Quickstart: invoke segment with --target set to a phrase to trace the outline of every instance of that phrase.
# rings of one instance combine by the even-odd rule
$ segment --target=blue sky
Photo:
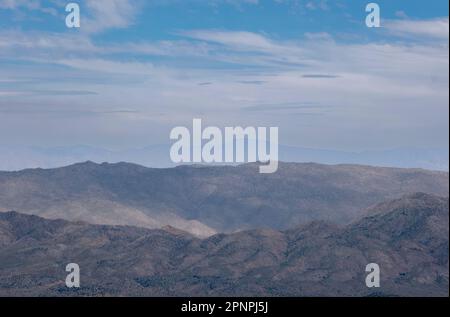
[[[168,143],[169,130],[178,125],[190,125],[194,117],[202,118],[205,123],[220,126],[279,126],[281,143],[294,146],[351,151],[378,150],[406,147],[448,149],[448,2],[443,0],[425,1],[377,1],[381,8],[382,28],[365,27],[365,5],[370,1],[282,0],[154,0],[78,0],[81,8],[81,29],[65,28],[66,0],[0,0],[0,146],[68,146],[81,144],[113,149]]]

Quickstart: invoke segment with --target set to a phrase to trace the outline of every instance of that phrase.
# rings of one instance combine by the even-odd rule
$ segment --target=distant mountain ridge
[[[416,193],[374,206],[370,215],[343,227],[319,221],[284,231],[261,229],[228,234],[218,234],[205,239],[199,239],[187,233],[169,228],[158,230],[119,226],[104,226],[45,219],[13,212],[0,214],[0,296],[234,296],[449,296],[449,199],[423,193]],[[71,261],[81,266],[81,289],[69,289],[65,287],[65,265]],[[365,286],[365,266],[373,261],[381,267],[381,287],[372,289]]]
[[[90,146],[72,146],[50,147],[0,146],[0,170],[9,171],[15,171],[27,168],[55,168],[89,160],[100,163],[105,162],[116,163],[124,161],[136,163],[145,166],[161,168],[175,167],[169,156],[171,144],[159,144],[138,148],[132,148],[121,150],[111,150]],[[421,168],[433,170],[449,171],[449,149],[400,148],[356,152],[308,148],[284,145],[279,144],[279,160],[286,162],[296,162],[300,163],[313,162],[324,164],[359,164],[377,166],[405,168]]]
[[[128,225],[157,228],[169,225],[202,236],[208,236],[217,232],[231,232],[244,229],[265,228],[281,230],[315,220],[324,220],[340,224],[348,223],[365,215],[365,209],[377,203],[415,192],[424,192],[448,197],[449,185],[448,173],[413,169],[384,168],[354,165],[323,165],[311,163],[280,163],[278,172],[273,174],[259,174],[257,164],[215,167],[208,166],[183,166],[165,169],[148,168],[130,163],[104,164],[85,162],[61,168],[51,169],[33,169],[16,172],[0,172],[0,211],[15,210],[19,212],[39,215],[48,218],[59,218],[74,221],[84,221],[95,224]]]

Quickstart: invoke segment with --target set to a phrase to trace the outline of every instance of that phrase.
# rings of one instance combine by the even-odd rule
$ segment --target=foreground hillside
[[[120,226],[104,226],[45,219],[13,212],[0,213],[0,295],[63,296],[104,295],[165,296],[233,295],[278,296],[448,296],[449,282],[449,199],[427,194],[416,193],[372,207],[368,216],[342,227],[320,222],[315,222],[285,231],[265,230],[254,230],[228,234],[218,234],[203,240],[173,228],[157,230]],[[71,291],[65,287],[65,265],[71,262],[79,263],[81,270],[81,289]],[[381,289],[368,289],[365,285],[365,265],[372,262],[379,263],[381,270]]]
[[[386,168],[352,165],[338,165],[334,166],[317,164],[281,163],[278,172],[274,174],[259,174],[255,163],[234,167],[204,167],[186,166],[168,169],[153,169],[127,163],[111,164],[98,164],[87,162],[66,167],[46,170],[36,169],[13,172],[0,172],[0,211],[14,210],[22,213],[33,214],[52,219],[58,218],[74,221],[84,221],[95,224],[126,225],[154,228],[170,225],[188,231],[199,236],[209,236],[217,232],[232,232],[237,230],[263,228],[282,230],[316,220],[323,220],[345,225],[364,215],[364,210],[377,203],[415,192],[424,192],[448,197],[449,185],[448,173],[413,169]]]

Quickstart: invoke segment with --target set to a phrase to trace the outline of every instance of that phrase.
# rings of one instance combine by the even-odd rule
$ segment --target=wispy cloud
[[[328,0],[316,0],[314,1],[310,1],[306,2],[305,7],[309,10],[329,10]]]
[[[47,6],[47,4],[43,4],[40,0],[0,0],[0,9],[13,10],[18,10],[22,9],[29,10],[37,10],[43,13],[54,15],[57,15],[57,10],[52,6]],[[56,1],[53,1],[49,3],[51,4]]]
[[[79,30],[84,33],[96,33],[110,29],[125,28],[130,27],[135,21],[140,8],[146,3],[139,0],[82,0],[76,2],[80,4],[82,12],[82,28]],[[39,0],[0,0],[0,9],[7,10],[18,11],[22,10],[29,11],[37,11],[57,16],[58,14],[62,16],[65,14],[65,5],[69,2],[58,0],[45,1]]]
[[[331,79],[340,77],[338,75],[322,74],[305,74],[301,76],[304,78],[313,78],[322,79],[326,78]]]
[[[273,42],[263,35],[251,32],[241,31],[232,32],[219,30],[190,30],[188,31],[182,31],[177,33],[181,35],[190,38],[197,40],[200,40],[224,45],[238,49],[247,49],[245,50],[253,49],[264,50],[271,49],[276,47]]]
[[[399,20],[389,20],[384,23],[384,25],[388,31],[397,36],[418,37],[432,39],[440,39],[448,41],[449,37],[449,20],[448,16],[443,18],[424,20],[413,20],[409,19]]]
[[[254,111],[258,112],[267,111],[277,111],[275,112],[282,111],[303,110],[318,111],[317,113],[331,107],[329,106],[323,105],[312,102],[284,102],[286,103],[272,104],[261,104],[243,107],[242,106],[242,110],[247,111]]]
[[[97,32],[113,28],[125,28],[133,24],[141,6],[141,2],[134,0],[85,0],[88,11],[89,17],[83,20],[83,31],[92,32]]]

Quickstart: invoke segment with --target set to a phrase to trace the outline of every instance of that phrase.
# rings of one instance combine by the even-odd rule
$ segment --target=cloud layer
[[[202,117],[207,124],[222,125],[280,126],[281,142],[285,144],[318,148],[332,148],[352,151],[393,148],[401,146],[444,148],[448,142],[448,18],[413,19],[407,18],[387,20],[377,39],[349,41],[321,30],[314,32],[299,32],[298,37],[284,37],[272,32],[217,27],[203,28],[172,28],[156,38],[101,35],[116,30],[139,28],[138,22],[144,3],[137,1],[86,1],[87,15],[80,31],[4,29],[0,31],[0,131],[0,144],[22,144],[48,146],[74,144],[86,144],[115,148],[165,143],[171,128],[177,125],[189,125],[193,117]],[[21,10],[48,11],[40,1],[14,1],[0,0],[0,9],[10,12]],[[329,10],[328,2],[303,2],[304,7],[311,10]],[[245,1],[234,5],[262,6],[258,1]],[[55,0],[56,9],[63,4]]]

